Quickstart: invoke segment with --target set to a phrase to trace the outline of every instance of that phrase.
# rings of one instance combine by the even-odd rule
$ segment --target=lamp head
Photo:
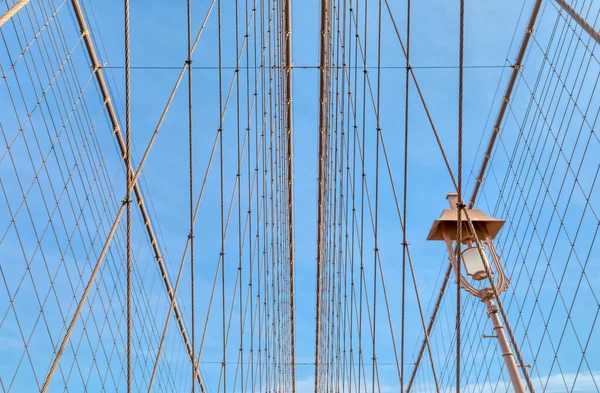
[[[449,193],[447,197],[451,208],[443,210],[441,217],[434,221],[426,240],[444,240],[444,234],[447,234],[451,240],[456,241],[457,237],[458,215],[457,207],[458,199],[458,194],[454,193]],[[480,210],[476,209],[469,209],[469,216],[477,233],[478,238],[484,239],[488,236],[493,240],[504,224],[504,220],[497,219],[487,215]],[[470,232],[466,215],[461,215],[461,222],[463,226],[463,233],[468,234]]]

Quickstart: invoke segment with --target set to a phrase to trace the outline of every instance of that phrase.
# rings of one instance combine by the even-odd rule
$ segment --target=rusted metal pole
[[[513,63],[511,73],[502,101],[499,111],[494,124],[492,134],[488,143],[479,172],[477,176],[473,191],[468,206],[469,209],[473,208],[480,187],[483,182],[485,173],[495,145],[495,142],[500,131],[506,110],[507,110],[518,75],[522,67],[523,60],[542,4],[542,0],[537,0],[534,5],[514,64]]]

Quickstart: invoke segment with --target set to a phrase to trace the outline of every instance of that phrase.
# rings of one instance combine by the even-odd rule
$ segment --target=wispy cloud
[[[562,393],[566,392],[579,393],[591,393],[599,391],[600,375],[600,371],[577,373],[547,375],[537,378],[533,381],[536,392],[553,393]],[[512,391],[510,381],[504,380],[499,381],[470,384],[463,387],[464,392],[471,392],[486,393]],[[297,381],[296,385],[298,393],[307,393],[314,392],[314,377],[302,379]],[[390,393],[399,391],[399,384],[387,384],[382,382],[379,386],[375,386],[375,392],[380,393]],[[418,384],[413,387],[414,391],[420,391],[435,392],[435,387],[432,382]],[[361,391],[368,392],[373,392],[369,377],[365,385],[361,383]],[[449,387],[442,390],[446,393],[453,393],[455,388]],[[355,386],[353,385],[352,391],[357,391]]]

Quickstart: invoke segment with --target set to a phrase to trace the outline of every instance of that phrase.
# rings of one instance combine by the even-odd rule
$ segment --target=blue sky
[[[314,349],[318,99],[318,70],[297,68],[294,72],[295,220],[297,311],[297,363],[314,362]],[[131,4],[131,57],[133,66],[174,66],[173,70],[132,69],[132,134],[137,164],[153,131],[186,56],[186,3],[150,1]],[[409,152],[408,235],[426,320],[446,263],[443,244],[424,242],[430,226],[446,206],[445,195],[453,188],[416,92],[412,84],[410,96],[411,146]],[[175,279],[188,232],[187,87],[180,86],[144,169],[143,187],[173,283]],[[513,61],[533,1],[512,1],[502,2],[467,2],[465,30],[465,64],[469,66],[507,66]],[[491,129],[510,68],[487,67],[465,69],[464,177],[469,191]],[[411,63],[416,67],[456,66],[458,61],[458,2],[441,1],[413,2],[412,21]],[[121,122],[124,118],[122,3],[113,1],[83,2],[102,63],[113,68],[105,69]],[[202,326],[220,247],[220,202],[218,166],[212,167],[196,228],[198,260],[198,323]],[[456,169],[457,102],[458,70],[454,68],[418,68],[414,69],[452,166]],[[219,123],[218,100],[218,75],[215,69],[194,69],[195,167],[198,191]],[[401,233],[386,171],[381,170],[380,247],[396,335],[399,323]],[[402,184],[404,104],[404,69],[382,69],[381,124],[397,188]],[[295,66],[318,66],[319,1],[293,2],[293,56]],[[141,225],[136,215],[134,237],[140,262],[140,286],[145,287],[151,303],[156,303],[156,323],[160,327],[167,310],[158,308],[166,302]],[[581,354],[576,351],[564,353],[560,372],[545,356],[553,355],[552,343],[541,337],[544,351],[538,360],[537,376],[549,381],[545,392],[564,391],[554,376],[561,372],[574,382]],[[212,317],[204,356],[207,385],[216,393],[220,365],[209,362],[220,362],[220,313]],[[440,368],[453,361],[451,332],[454,296],[450,293],[444,303],[440,330],[433,336],[441,341],[435,353]],[[211,15],[194,56],[194,66],[216,67],[217,63],[216,9]],[[223,122],[226,137],[225,195],[231,194],[235,178],[235,104],[233,100]],[[404,66],[404,59],[388,16],[383,12],[382,66]],[[223,66],[235,65],[234,2],[223,2]],[[408,292],[407,362],[411,363],[422,334],[412,285]],[[470,300],[464,309],[474,330],[465,333],[474,344],[489,348],[489,341],[481,343],[479,335],[490,332],[482,305]],[[600,369],[597,339],[588,350],[588,362],[573,391],[581,392],[594,391]],[[503,148],[510,154],[519,132],[516,119],[523,118],[529,90],[519,86],[512,121],[507,123]],[[378,355],[381,365],[394,362],[382,300],[379,302]],[[376,66],[377,1],[369,1],[368,66]],[[120,183],[118,156],[105,123],[99,140],[109,158],[108,164]],[[557,13],[550,1],[542,10],[539,43],[548,38]],[[394,367],[380,366],[382,392],[398,390],[397,374]],[[175,324],[171,323],[168,350],[187,371]],[[466,355],[468,363],[500,364],[500,352],[490,348],[483,357],[474,351]],[[297,366],[299,393],[312,388],[313,365]],[[193,34],[198,30],[210,2],[193,0]],[[526,81],[533,81],[541,58],[539,49],[534,49],[525,68]],[[495,187],[489,186],[479,206],[491,214],[498,195]],[[551,307],[553,287],[536,286],[550,297],[537,303],[522,301],[522,308]],[[404,39],[406,18],[404,3],[390,4]],[[581,178],[588,177],[583,189],[593,189],[592,174],[598,163],[587,159]],[[237,231],[234,219],[228,237],[227,254],[235,255]],[[76,32],[66,3],[60,11],[75,43]],[[506,158],[500,153],[494,167],[500,180],[506,170]],[[581,236],[593,255],[580,259],[596,261],[592,234]],[[231,301],[236,264],[230,264],[227,301]],[[506,301],[523,298],[524,282],[513,278],[521,292],[510,292]],[[467,380],[473,391],[493,391],[485,382]],[[424,371],[417,383],[426,390],[432,385],[430,371]],[[508,240],[518,229],[502,237],[504,254],[515,258]],[[181,300],[189,297],[189,278],[184,275],[180,288]],[[582,269],[580,264],[566,276],[574,287]],[[78,50],[76,63],[85,76],[85,51]],[[227,69],[222,74],[226,93],[234,71]],[[597,262],[587,269],[592,284],[597,282]],[[552,321],[560,332],[567,318],[561,314]],[[597,301],[578,300],[575,307],[594,307]],[[89,100],[100,110],[94,88],[88,89]],[[372,160],[368,165],[369,187],[374,187]],[[229,346],[228,359],[237,357],[237,344]],[[190,312],[189,301],[179,301],[185,316]],[[544,323],[536,318],[528,329],[541,329]],[[515,320],[521,315],[514,305],[508,311]],[[524,322],[515,323],[517,334],[522,338]],[[3,242],[2,252],[8,255],[15,249]],[[590,103],[597,110],[598,101],[592,89]],[[507,270],[517,270],[517,262],[506,262]],[[117,250],[110,260],[118,268],[119,255]],[[506,381],[507,375],[496,377],[495,370],[491,381]],[[3,128],[15,128],[11,120],[3,120]],[[367,122],[372,132],[375,123],[371,112]],[[585,52],[572,54],[577,59],[586,57]],[[588,232],[594,228],[592,221],[585,223]],[[528,272],[530,280],[541,279],[534,273]],[[551,193],[562,195],[555,183]],[[370,75],[374,83],[377,70],[372,69]],[[576,145],[573,137],[569,136],[566,143]],[[121,187],[113,197],[120,201]],[[598,206],[597,194],[590,205]],[[599,147],[593,143],[591,157]],[[373,159],[373,147],[366,151]],[[528,357],[535,349],[525,349]],[[9,185],[8,174],[2,180]],[[571,334],[568,343],[575,345]],[[14,346],[23,348],[17,339]],[[48,353],[41,357],[48,362]]]

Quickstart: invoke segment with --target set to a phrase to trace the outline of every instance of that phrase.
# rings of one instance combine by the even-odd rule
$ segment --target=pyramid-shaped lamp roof
[[[456,228],[458,219],[458,210],[455,206],[459,196],[455,193],[449,193],[447,197],[452,208],[443,210],[441,217],[434,221],[426,240],[444,240],[443,228]],[[497,219],[487,215],[480,210],[476,209],[469,209],[468,213],[470,218],[473,223],[475,230],[479,232],[479,228],[485,227],[491,239],[495,238],[504,224],[504,220]],[[463,231],[468,232],[467,219],[465,214],[461,214],[461,220],[464,226]],[[451,240],[456,240],[457,234],[457,230],[449,230]],[[478,232],[478,237],[483,237]]]

